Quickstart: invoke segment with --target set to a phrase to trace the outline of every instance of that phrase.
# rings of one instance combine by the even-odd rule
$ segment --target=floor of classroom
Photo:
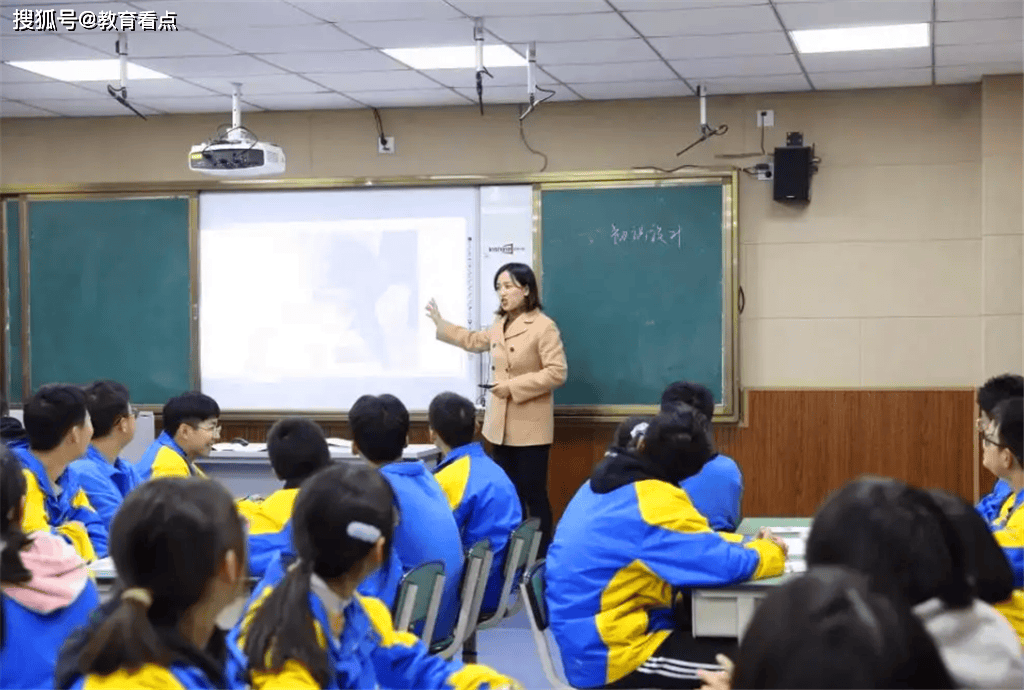
[[[523,687],[532,690],[552,690],[552,684],[548,682],[543,670],[525,609],[523,609],[497,627],[477,632],[478,661],[518,680]],[[557,672],[562,675],[561,661],[558,657],[558,651],[549,635],[549,643]]]

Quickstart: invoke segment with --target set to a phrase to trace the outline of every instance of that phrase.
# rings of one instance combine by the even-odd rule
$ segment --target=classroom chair
[[[451,636],[430,646],[430,653],[445,659],[451,659],[475,628],[475,623],[478,618],[493,556],[488,539],[483,539],[473,545],[467,554],[460,593],[460,608],[455,628]]]
[[[572,687],[562,680],[556,670],[549,643],[547,632],[550,622],[545,596],[545,560],[540,560],[527,570],[520,586],[521,590],[520,598],[527,600],[527,612],[534,640],[544,673],[552,688],[556,690],[572,690]]]
[[[462,659],[464,663],[477,663],[477,648],[476,631],[495,627],[506,619],[515,615],[522,607],[522,598],[518,596],[510,607],[510,602],[516,594],[521,574],[529,569],[536,561],[542,537],[539,518],[529,518],[511,532],[505,557],[502,588],[496,611],[481,616],[474,630],[464,643]]]
[[[406,632],[414,632],[414,628],[422,623],[420,638],[429,644],[432,637],[440,605],[443,588],[446,577],[444,563],[440,561],[433,561],[423,564],[405,574],[401,579],[395,601],[393,615],[396,630]]]

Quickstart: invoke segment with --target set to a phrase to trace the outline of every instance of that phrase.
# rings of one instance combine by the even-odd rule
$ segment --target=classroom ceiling
[[[129,82],[128,97],[145,114],[230,111],[231,81],[242,81],[244,111],[464,105],[476,103],[474,70],[412,70],[381,52],[382,48],[472,44],[474,17],[484,17],[487,43],[505,43],[524,54],[527,42],[537,42],[538,84],[556,91],[555,100],[602,100],[692,95],[704,83],[710,95],[905,86],[977,82],[984,75],[1022,72],[1022,0],[364,0],[78,0],[71,3],[0,0],[0,117],[126,115],[127,111],[106,93],[106,82],[67,83],[39,76],[5,63],[14,60],[53,60],[115,57],[115,33],[98,29],[48,32],[14,32],[14,9],[177,13],[178,32],[128,32],[129,60],[169,75],[174,79]],[[914,22],[932,23],[933,47],[896,50],[796,55],[787,30]],[[485,79],[485,103],[523,103],[526,99],[526,68],[492,68],[494,79]]]

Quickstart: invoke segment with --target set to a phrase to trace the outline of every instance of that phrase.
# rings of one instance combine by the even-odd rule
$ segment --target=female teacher
[[[498,269],[494,279],[494,287],[500,301],[497,317],[489,330],[472,331],[445,321],[440,314],[435,301],[431,299],[426,308],[427,314],[436,324],[438,339],[471,352],[491,352],[492,383],[481,434],[493,445],[493,458],[505,471],[513,482],[529,516],[540,518],[543,535],[541,554],[545,553],[552,536],[552,515],[547,489],[549,451],[553,438],[553,390],[566,382],[567,366],[559,330],[553,320],[542,313],[535,274],[528,265],[510,262]]]

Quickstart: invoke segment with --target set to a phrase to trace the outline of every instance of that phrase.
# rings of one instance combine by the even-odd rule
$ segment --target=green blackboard
[[[29,201],[29,222],[31,387],[58,381],[80,384],[101,378],[111,378],[127,385],[136,404],[162,404],[170,397],[192,388],[192,315],[189,204],[188,197]]]
[[[588,413],[626,413],[629,407],[656,404],[666,384],[683,379],[703,383],[715,393],[719,416],[735,415],[734,329],[733,185],[731,176],[673,184],[629,183],[582,188],[554,185],[541,187],[541,292],[545,310],[560,327],[570,370],[568,380],[555,394],[556,405],[577,408]]]
[[[6,222],[4,237],[6,245],[6,255],[5,276],[7,295],[7,311],[5,325],[7,330],[5,342],[7,350],[4,354],[5,377],[9,387],[7,400],[19,402],[22,398],[21,318],[21,295],[19,275],[19,206],[16,200],[4,201]]]

